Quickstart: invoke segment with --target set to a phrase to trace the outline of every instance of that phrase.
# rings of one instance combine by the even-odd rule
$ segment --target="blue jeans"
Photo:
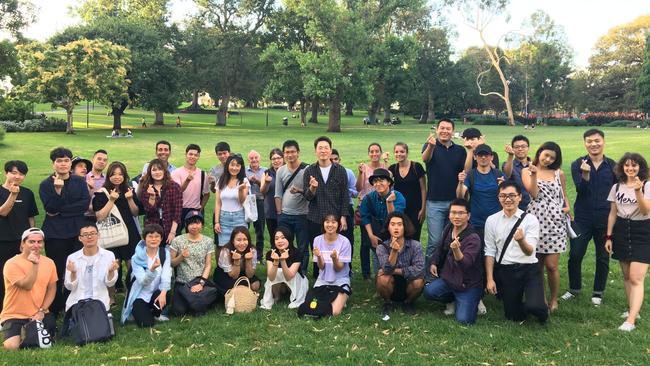
[[[478,305],[483,293],[482,287],[470,288],[465,291],[456,291],[450,288],[444,279],[438,278],[424,287],[423,294],[426,299],[445,303],[449,303],[455,300],[455,314],[457,322],[464,324],[471,324],[475,323],[478,309]]]
[[[430,258],[442,239],[442,233],[445,226],[449,221],[448,217],[449,215],[449,206],[452,201],[435,201],[427,200],[426,203],[427,225],[428,235],[428,240],[426,249],[425,258]]]
[[[302,273],[306,275],[309,262],[309,235],[306,215],[290,215],[282,213],[282,214],[278,216],[278,227],[282,226],[291,230],[294,234],[299,252],[303,254],[303,259],[301,265]],[[272,241],[275,238],[271,238]]]
[[[361,234],[360,257],[362,275],[365,280],[371,278],[370,258],[372,258],[374,272],[371,274],[376,275],[378,270],[379,264],[378,258],[376,254],[375,248],[372,247],[369,237],[365,228],[362,224],[360,227]]]

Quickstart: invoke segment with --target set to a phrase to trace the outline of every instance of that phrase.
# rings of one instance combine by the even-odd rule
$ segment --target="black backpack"
[[[112,320],[109,316],[104,305],[101,301],[94,299],[81,300],[71,308],[70,329],[70,333],[72,337],[77,345],[84,345],[93,342],[100,342],[110,340],[114,335],[114,329]]]
[[[319,319],[323,317],[332,315],[332,307],[331,303],[336,299],[340,291],[338,286],[329,286],[321,286],[310,289],[306,295],[304,303],[299,306],[297,312],[299,317],[308,317],[314,319]]]

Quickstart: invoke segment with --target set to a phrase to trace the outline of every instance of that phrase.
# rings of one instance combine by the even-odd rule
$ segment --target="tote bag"
[[[258,216],[256,198],[254,194],[249,194],[246,198],[243,204],[246,223],[254,222],[258,220]]]
[[[97,221],[97,225],[99,233],[98,245],[103,248],[106,249],[124,246],[129,243],[128,229],[116,205],[113,206],[108,216],[103,220]],[[102,191],[108,198],[109,194],[105,188],[102,188]]]

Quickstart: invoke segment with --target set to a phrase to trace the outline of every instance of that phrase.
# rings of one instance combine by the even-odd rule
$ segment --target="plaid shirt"
[[[335,214],[339,216],[344,216],[349,215],[349,198],[347,172],[343,167],[337,164],[332,164],[329,173],[327,183],[324,182],[318,163],[314,163],[305,169],[303,177],[304,197],[309,202],[307,218],[313,223],[322,224],[324,216],[328,214]],[[319,183],[315,193],[311,193],[309,186],[310,176],[315,177]],[[352,226],[352,223],[347,224]]]
[[[162,188],[160,194],[156,196],[155,204],[150,206],[149,201],[150,194],[145,190],[142,191],[142,203],[144,208],[145,214],[144,224],[161,224],[166,234],[171,231],[172,222],[176,221],[179,225],[183,225],[181,216],[182,206],[182,193],[179,185],[175,181],[170,181],[167,185]],[[162,214],[162,224],[161,221],[161,212]]]
[[[425,261],[420,242],[409,239],[405,239],[404,247],[398,254],[397,260],[395,266],[392,266],[388,261],[391,250],[390,239],[377,246],[376,251],[379,261],[379,266],[385,274],[391,274],[397,268],[401,268],[403,277],[407,280],[411,281],[420,278],[424,278],[424,273]]]

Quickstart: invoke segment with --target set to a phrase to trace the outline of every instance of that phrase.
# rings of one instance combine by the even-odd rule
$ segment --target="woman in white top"
[[[613,257],[619,261],[624,277],[624,285],[629,307],[622,317],[627,319],[618,329],[622,331],[631,331],[635,329],[635,322],[639,315],[644,296],[644,281],[650,261],[650,186],[647,182],[649,170],[646,160],[639,153],[625,153],[616,166],[614,171],[620,181],[611,188],[608,199],[611,203],[611,207],[608,220],[605,248]]]
[[[368,163],[360,163],[358,167],[358,174],[356,182],[356,188],[358,192],[358,205],[360,206],[365,195],[375,189],[370,183],[368,179],[373,173],[376,168],[387,168],[388,164],[389,152],[382,152],[382,148],[379,143],[373,142],[368,147],[368,156],[370,160]],[[361,229],[361,238],[360,259],[363,278],[367,281],[371,281],[370,264],[371,251],[375,274],[377,272],[378,260],[366,231]]]
[[[239,155],[230,155],[226,161],[224,171],[216,185],[214,230],[218,237],[218,244],[221,248],[228,243],[233,229],[239,226],[246,226],[243,204],[249,192],[250,185],[246,178],[243,158]]]
[[[101,301],[108,312],[110,307],[110,300],[108,288],[114,285],[117,279],[117,271],[119,264],[113,253],[98,246],[98,229],[94,223],[84,223],[80,229],[79,240],[83,245],[82,249],[68,256],[66,268],[64,285],[70,292],[66,301],[63,334],[67,334],[71,312],[71,308],[81,300],[92,299]]]

